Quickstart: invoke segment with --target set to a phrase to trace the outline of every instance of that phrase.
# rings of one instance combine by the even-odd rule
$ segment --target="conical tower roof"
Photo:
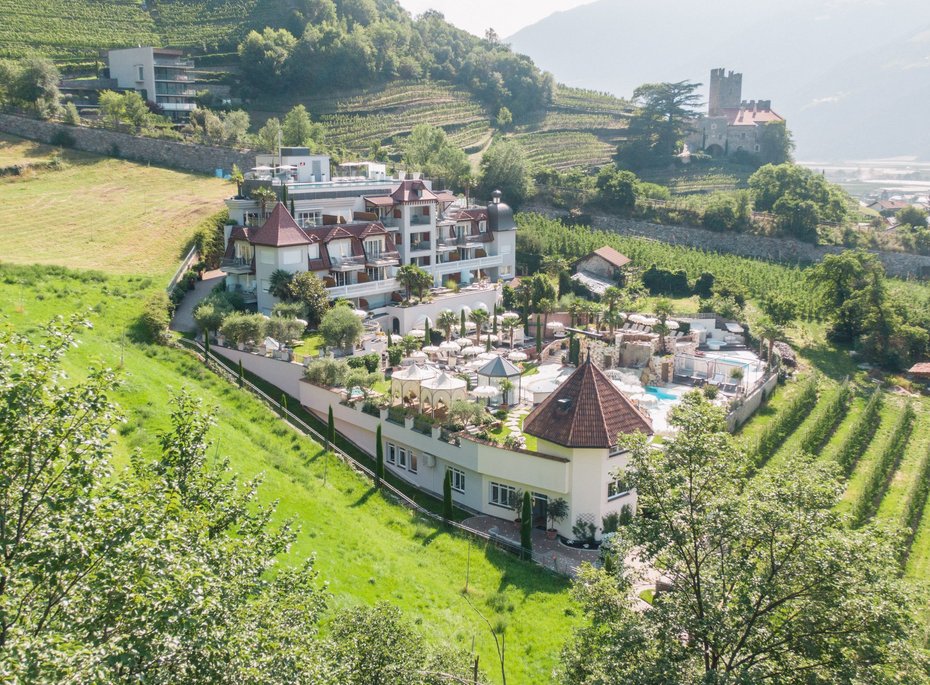
[[[288,211],[283,202],[278,202],[269,217],[261,227],[252,233],[251,240],[252,244],[280,247],[309,244],[313,241],[298,225]]]
[[[617,444],[619,434],[637,432],[652,434],[651,421],[611,382],[609,378],[588,359],[551,394],[527,416],[524,422],[523,432],[549,442],[571,448],[609,448]]]

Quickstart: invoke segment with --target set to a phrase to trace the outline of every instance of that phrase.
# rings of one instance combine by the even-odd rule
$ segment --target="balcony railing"
[[[381,280],[374,280],[362,283],[351,284],[327,288],[327,292],[331,298],[342,297],[346,298],[361,297],[368,297],[373,295],[389,293],[396,291],[399,287],[395,278],[390,278]]]
[[[365,257],[361,256],[353,256],[339,259],[333,259],[331,269],[334,271],[350,271],[359,270],[365,268]]]
[[[396,251],[369,254],[366,259],[369,266],[390,266],[399,264],[400,254]]]
[[[474,259],[465,259],[452,262],[437,264],[432,271],[442,274],[469,269],[476,269],[491,268],[502,265],[503,259],[502,255],[493,255]]]
[[[410,221],[410,225],[425,225],[431,223],[431,216],[417,215],[416,214],[411,216]]]
[[[232,271],[251,270],[252,266],[252,258],[224,258],[221,262],[221,270],[228,271]]]
[[[430,249],[430,241],[420,241],[418,242],[412,242],[410,246],[410,251],[422,251]]]

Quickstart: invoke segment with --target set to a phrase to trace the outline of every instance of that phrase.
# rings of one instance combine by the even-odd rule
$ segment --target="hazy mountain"
[[[722,67],[743,72],[743,99],[772,99],[775,110],[786,117],[798,143],[797,157],[826,159],[910,155],[930,159],[930,136],[921,103],[930,103],[930,10],[924,0],[785,0],[781,2],[721,6],[682,0],[602,0],[554,15],[518,32],[507,41],[566,83],[629,96],[639,83],[688,79],[706,83],[711,68]]]

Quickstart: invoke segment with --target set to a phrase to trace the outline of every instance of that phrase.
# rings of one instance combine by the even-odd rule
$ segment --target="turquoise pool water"
[[[664,400],[676,400],[679,398],[674,394],[670,393],[660,388],[653,386],[645,386],[645,391],[649,394],[653,395],[659,399]]]
[[[751,363],[745,360],[724,358],[720,358],[716,360],[718,361],[735,365],[743,366],[747,366]]]

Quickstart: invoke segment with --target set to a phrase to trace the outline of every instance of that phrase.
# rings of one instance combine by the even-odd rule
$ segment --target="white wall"
[[[258,376],[294,397],[300,397],[300,382],[304,375],[304,367],[300,364],[275,359],[213,344],[210,352],[220,355],[236,364],[241,360],[244,369]]]

